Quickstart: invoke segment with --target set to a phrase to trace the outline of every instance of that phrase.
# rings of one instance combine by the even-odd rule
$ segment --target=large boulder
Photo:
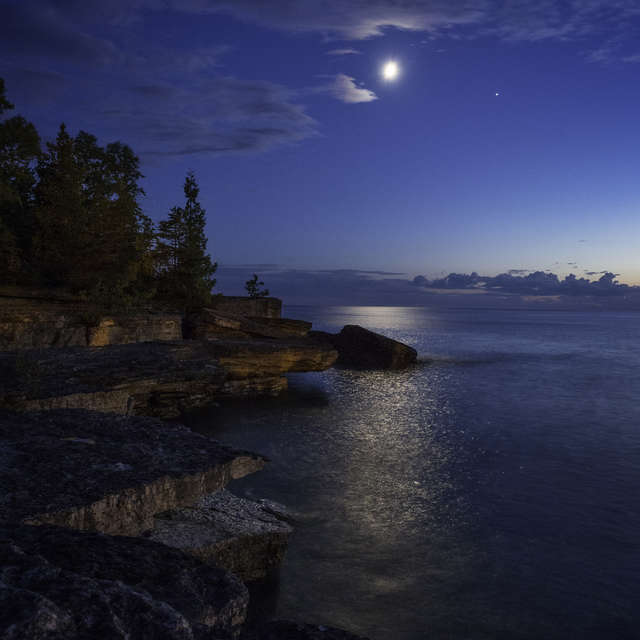
[[[357,325],[345,325],[338,335],[322,332],[310,332],[311,339],[319,343],[327,343],[332,345],[339,353],[337,364],[345,367],[361,369],[400,369],[405,368],[415,363],[417,359],[417,354],[416,350],[400,342],[369,330]]]
[[[31,524],[49,524],[122,535],[137,535],[154,527],[154,516],[160,512],[192,505],[205,495],[221,489],[230,481],[262,468],[266,460],[258,455],[230,448],[179,425],[165,423],[154,419],[76,410],[54,410],[46,412],[15,414],[0,413],[0,520]]]
[[[156,519],[155,529],[150,534],[152,539],[189,553],[203,560],[230,571],[245,581],[260,579],[279,566],[283,558],[292,528],[274,513],[274,508],[239,497],[225,490],[203,497],[195,506],[160,514]]]
[[[245,619],[248,602],[248,591],[234,575],[205,564],[176,550],[145,539],[78,532],[49,526],[14,526],[3,524],[0,528],[0,637],[13,640],[85,640],[89,638],[128,638],[132,640],[219,640],[237,637]]]

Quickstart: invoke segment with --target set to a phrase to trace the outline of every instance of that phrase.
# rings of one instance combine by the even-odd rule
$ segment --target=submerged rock
[[[189,410],[205,406],[222,397],[279,393],[287,387],[286,373],[296,371],[314,371],[326,369],[336,361],[337,353],[331,345],[302,342],[279,342],[264,340],[184,341],[121,345],[99,348],[67,348],[0,353],[0,407],[18,410],[73,408],[164,417],[176,417]]]
[[[74,531],[48,526],[10,526],[4,523],[0,528],[0,637],[15,640],[111,638],[178,640],[219,640],[237,637],[246,616],[248,593],[243,584],[233,575],[205,564],[176,550],[141,538],[117,537]]]
[[[231,571],[245,581],[250,581],[265,577],[270,570],[278,567],[283,558],[292,528],[273,513],[273,507],[268,509],[256,502],[238,497],[225,490],[203,497],[195,506],[160,514],[156,519],[156,526],[150,535],[153,540],[178,548],[204,560]]]
[[[252,453],[232,449],[179,425],[168,424],[154,419],[106,414],[81,410],[54,410],[46,412],[15,414],[4,412],[0,416],[0,520],[37,524],[49,524],[122,535],[135,535],[152,528],[157,513],[194,504],[203,496],[221,489],[231,480],[262,469],[265,459]]]
[[[405,368],[415,363],[417,359],[417,354],[416,350],[400,342],[356,325],[346,325],[337,335],[318,331],[310,333],[310,337],[318,343],[331,344],[339,353],[337,364],[347,367],[362,369],[400,369]]]

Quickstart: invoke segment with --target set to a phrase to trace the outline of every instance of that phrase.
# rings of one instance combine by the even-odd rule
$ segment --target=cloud
[[[337,99],[350,104],[366,102],[370,102],[377,99],[377,95],[372,91],[357,86],[355,79],[343,73],[336,75],[334,82],[319,90],[326,90]]]
[[[129,100],[117,96],[99,115],[110,120],[114,129],[123,128],[130,133],[130,138],[142,155],[162,156],[266,150],[278,145],[295,142],[316,134],[316,121],[307,114],[302,106],[294,103],[285,88],[275,84],[243,81],[230,77],[216,77],[199,83],[194,87],[165,83],[136,85],[129,88]]]
[[[54,128],[53,118],[64,118],[106,140],[123,139],[142,156],[169,156],[212,153],[264,151],[316,135],[317,123],[296,100],[293,92],[278,84],[239,79],[219,74],[218,66],[230,46],[213,43],[205,47],[176,49],[170,46],[144,42],[140,48],[133,38],[121,37],[128,26],[136,21],[137,11],[157,8],[154,2],[135,0],[131,2],[56,0],[34,0],[28,3],[0,4],[0,53],[4,54],[0,70],[20,109],[25,104],[42,114],[38,123],[49,136]],[[82,85],[71,79],[82,73]],[[112,41],[92,33],[108,34]],[[119,25],[109,31],[104,25]],[[116,40],[128,44],[118,46]]]
[[[97,65],[103,67],[118,62],[121,54],[117,46],[107,39],[86,32],[72,23],[46,3],[30,3],[0,3],[0,50],[5,58],[5,62],[14,59],[51,57],[85,65]]]
[[[327,55],[339,56],[346,55],[354,55],[361,54],[361,52],[355,49],[351,48],[343,48],[341,49],[334,49],[327,51]]]
[[[331,269],[295,269],[282,266],[250,265],[240,265],[227,266],[221,265],[216,273],[218,281],[217,289],[228,295],[242,295],[244,291],[244,284],[254,272],[258,274],[272,294],[283,299],[288,304],[306,304],[351,305],[386,304],[391,305],[420,304],[425,294],[411,286],[406,274],[373,270]]]
[[[615,279],[620,275],[607,271],[585,273],[590,276],[601,275],[598,280],[592,281],[570,274],[561,281],[556,274],[541,271],[529,272],[525,270],[514,269],[496,276],[482,276],[475,272],[468,274],[451,273],[445,277],[429,281],[425,276],[416,276],[412,282],[414,286],[427,289],[450,290],[483,290],[490,293],[504,293],[528,296],[552,296],[556,295],[577,296],[608,296],[640,292],[640,287],[632,287],[620,283]]]

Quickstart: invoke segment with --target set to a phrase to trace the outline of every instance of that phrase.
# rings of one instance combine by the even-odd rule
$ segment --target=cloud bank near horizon
[[[640,288],[620,283],[615,279],[620,275],[608,271],[594,272],[587,272],[588,275],[601,275],[598,279],[594,280],[569,274],[562,280],[554,273],[546,271],[530,271],[519,269],[513,269],[495,276],[482,276],[475,272],[467,274],[450,273],[447,277],[430,280],[420,274],[411,281],[414,286],[427,289],[448,290],[478,290],[488,293],[504,293],[531,296],[615,296],[640,291]]]
[[[420,275],[412,279],[405,273],[370,270],[340,269],[296,269],[272,264],[221,266],[218,272],[218,290],[228,295],[243,295],[245,282],[255,273],[259,274],[272,294],[283,299],[286,304],[352,306],[365,305],[470,307],[488,306],[510,308],[560,306],[564,308],[640,308],[640,288],[618,283],[615,274],[608,272],[602,273],[596,281],[570,276],[561,280],[554,274],[546,272],[532,272],[525,275],[513,275],[517,270],[491,277],[482,277],[477,274],[451,274],[444,278],[430,280]]]

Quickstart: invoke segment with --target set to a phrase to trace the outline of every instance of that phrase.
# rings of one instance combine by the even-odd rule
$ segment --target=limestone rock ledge
[[[232,572],[246,582],[264,577],[273,569],[279,566],[284,556],[291,527],[275,515],[273,507],[266,507],[256,502],[238,497],[225,489],[202,498],[193,506],[161,514],[156,517],[155,528],[150,534],[152,539],[182,550],[203,560]]]
[[[48,524],[120,535],[137,535],[153,527],[156,513],[193,505],[204,495],[220,490],[231,480],[262,469],[265,459],[252,453],[232,449],[179,425],[173,425],[151,419],[77,410],[54,410],[45,412],[16,414],[0,412],[0,520],[31,524]]]
[[[125,344],[152,341],[177,340],[182,338],[182,315],[174,313],[142,313],[107,316],[91,319],[95,315],[100,316],[87,303],[60,301],[38,298],[5,297],[0,294],[0,350],[15,350],[73,346],[95,347],[113,344]]]
[[[191,339],[205,339],[212,340],[230,338],[239,338],[243,339],[260,338],[285,339],[298,338],[306,336],[311,328],[312,324],[308,322],[283,318],[248,317],[227,313],[222,313],[214,309],[204,308],[198,311],[188,314],[184,323],[184,337]]]
[[[248,594],[245,586],[233,575],[205,564],[174,549],[140,538],[118,537],[62,529],[57,527],[9,525],[0,524],[0,637],[13,640],[117,638],[172,640],[218,640],[237,638],[246,617]]]
[[[33,410],[63,408],[77,408],[169,418],[179,416],[182,412],[205,406],[220,397],[278,393],[286,389],[286,372],[324,370],[335,362],[338,353],[330,345],[299,341],[278,342],[265,340],[181,341],[120,345],[99,348],[58,348],[0,353],[0,407],[16,410]]]

